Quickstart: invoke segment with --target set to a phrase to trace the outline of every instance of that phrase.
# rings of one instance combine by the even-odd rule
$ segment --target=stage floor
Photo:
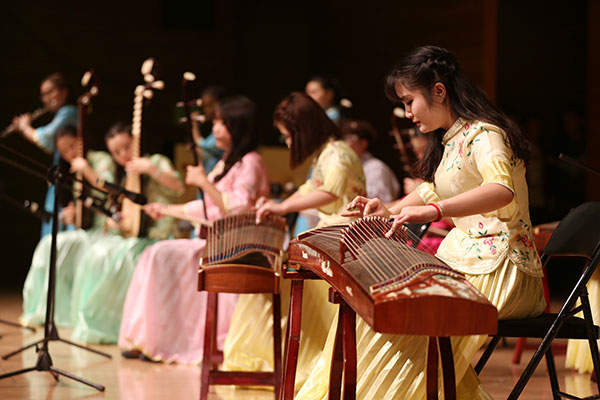
[[[158,364],[122,358],[116,346],[91,346],[112,355],[112,360],[59,342],[50,342],[50,353],[55,367],[105,386],[106,390],[102,392],[64,377],[57,383],[50,373],[36,371],[0,380],[0,399],[145,399],[199,399],[199,368],[195,366]],[[499,347],[480,376],[484,386],[495,399],[505,399],[531,355],[533,350],[526,350],[520,365],[512,365],[511,360],[515,341],[509,341],[505,347]],[[561,388],[581,397],[589,396],[596,392],[588,374],[578,374],[564,368],[564,350],[557,349],[556,361]],[[36,333],[6,325],[0,323],[0,354],[5,354],[36,341],[43,336],[43,329],[38,328]],[[273,392],[265,390],[235,389],[231,387],[212,387],[208,399],[273,399]],[[519,399],[552,399],[546,373],[546,367],[543,361]],[[34,366],[38,356],[33,349],[29,349],[7,360],[0,360],[0,374]],[[0,294],[0,319],[16,322],[21,310],[21,299],[19,294]],[[58,329],[61,338],[70,339],[70,330]]]

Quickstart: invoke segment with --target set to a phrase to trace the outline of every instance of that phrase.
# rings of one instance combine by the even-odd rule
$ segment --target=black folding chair
[[[499,341],[503,337],[522,337],[543,339],[509,396],[509,400],[518,398],[544,355],[546,359],[549,377],[554,399],[566,398],[575,399],[581,398],[560,391],[551,345],[554,338],[583,339],[588,340],[596,376],[600,371],[600,360],[597,341],[600,332],[600,328],[593,323],[586,285],[600,262],[600,202],[588,202],[574,209],[561,221],[548,242],[542,256],[542,261],[545,267],[552,258],[567,257],[568,266],[583,267],[583,272],[558,314],[546,313],[534,318],[518,320],[500,320],[497,335],[493,337],[474,369],[479,374]],[[583,318],[574,316],[581,311],[583,312]],[[600,398],[599,394],[585,399]],[[600,382],[597,382],[598,389],[600,393]],[[579,299],[581,304],[576,306]]]
[[[410,232],[415,236],[410,238],[413,239],[411,246],[414,248],[416,248],[420,242],[420,241],[426,233],[432,223],[428,222],[430,223],[425,223],[421,224],[417,223],[405,223],[404,225],[408,230]]]

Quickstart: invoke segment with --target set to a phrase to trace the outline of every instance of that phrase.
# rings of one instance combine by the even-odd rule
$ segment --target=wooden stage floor
[[[142,399],[146,400],[161,399],[197,399],[199,395],[199,368],[195,366],[158,364],[122,358],[116,346],[92,346],[113,356],[111,360],[59,342],[50,342],[50,352],[55,367],[105,386],[106,390],[102,393],[92,388],[63,377],[56,383],[50,373],[36,371],[0,380],[0,399]],[[506,346],[498,349],[480,376],[486,390],[496,399],[505,399],[528,359],[532,354],[532,350],[526,350],[521,365],[511,364],[514,341],[509,341]],[[578,374],[564,368],[564,354],[558,353],[556,360],[561,388],[582,397],[589,396],[596,392],[588,374]],[[31,343],[43,336],[43,329],[37,329],[37,334],[0,323],[0,354],[4,355],[18,348]],[[208,399],[273,399],[272,392],[264,390],[236,389],[232,387],[212,387]],[[552,399],[544,362],[538,369],[520,399]],[[37,355],[33,349],[28,350],[5,361],[0,359],[0,374],[36,365]],[[0,294],[0,319],[16,321],[21,311],[21,299],[19,294],[5,294]],[[60,336],[70,340],[70,330],[59,329]]]

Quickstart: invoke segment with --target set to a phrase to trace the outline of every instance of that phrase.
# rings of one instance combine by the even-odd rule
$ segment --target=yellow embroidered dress
[[[272,295],[253,294],[239,296],[224,347],[224,368],[230,370],[256,371],[273,369],[272,312]],[[298,189],[300,193],[308,193],[315,190],[320,190],[332,193],[339,198],[335,201],[319,208],[320,226],[339,222],[346,220],[339,215],[345,211],[345,206],[356,196],[365,194],[365,179],[360,160],[354,151],[343,141],[329,141],[319,153],[313,162],[313,172],[311,177]],[[296,388],[301,386],[317,360],[325,344],[329,328],[336,312],[336,307],[327,301],[328,285],[323,281],[307,281],[304,286],[301,341],[296,380]],[[289,282],[283,280],[281,286],[282,328],[286,325],[289,303]]]
[[[502,131],[493,125],[480,122],[458,119],[443,137],[444,153],[435,175],[435,183],[423,183],[416,189],[424,203],[446,199],[488,183],[502,184],[514,193],[513,201],[505,207],[487,214],[453,218],[455,226],[439,247],[437,256],[454,268],[467,274],[467,279],[485,295],[498,309],[500,318],[517,318],[537,315],[543,311],[545,305],[540,277],[542,273],[539,257],[535,250],[529,215],[524,163],[515,158],[505,143]],[[361,318],[357,318],[357,399],[425,399],[426,393],[425,377],[427,337],[383,334],[373,331]],[[490,398],[481,386],[470,364],[473,355],[485,340],[485,336],[452,337],[458,398]],[[297,395],[296,399],[321,399],[327,396],[330,363],[335,327],[334,323],[321,357],[306,383]]]

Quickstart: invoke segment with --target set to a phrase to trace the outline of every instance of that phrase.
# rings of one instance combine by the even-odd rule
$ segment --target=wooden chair
[[[541,360],[545,356],[553,395],[556,400],[562,397],[573,399],[579,398],[560,391],[551,345],[554,338],[584,339],[588,340],[595,372],[600,370],[600,358],[597,341],[600,333],[600,328],[593,323],[586,285],[600,262],[600,202],[590,202],[573,209],[559,224],[546,246],[542,259],[544,266],[548,265],[549,260],[559,257],[567,257],[573,261],[570,265],[578,268],[583,265],[583,272],[558,314],[545,313],[535,318],[516,320],[500,320],[497,334],[492,339],[475,367],[475,371],[479,374],[502,337],[519,337],[540,338],[542,341],[507,399],[517,399],[525,387]],[[578,312],[583,312],[583,318],[575,317]],[[596,384],[600,392],[600,383]],[[581,304],[577,305],[579,299]]]
[[[250,385],[273,386],[276,399],[280,390],[281,384],[281,320],[279,284],[281,265],[281,253],[286,230],[285,219],[273,216],[266,219],[259,225],[254,224],[254,213],[228,217],[218,221],[207,231],[207,242],[199,271],[198,291],[208,291],[204,344],[204,355],[201,367],[200,400],[207,400],[209,385]],[[216,340],[218,301],[218,293],[273,293],[273,334],[274,370],[270,372],[242,371],[222,371],[218,370]]]

